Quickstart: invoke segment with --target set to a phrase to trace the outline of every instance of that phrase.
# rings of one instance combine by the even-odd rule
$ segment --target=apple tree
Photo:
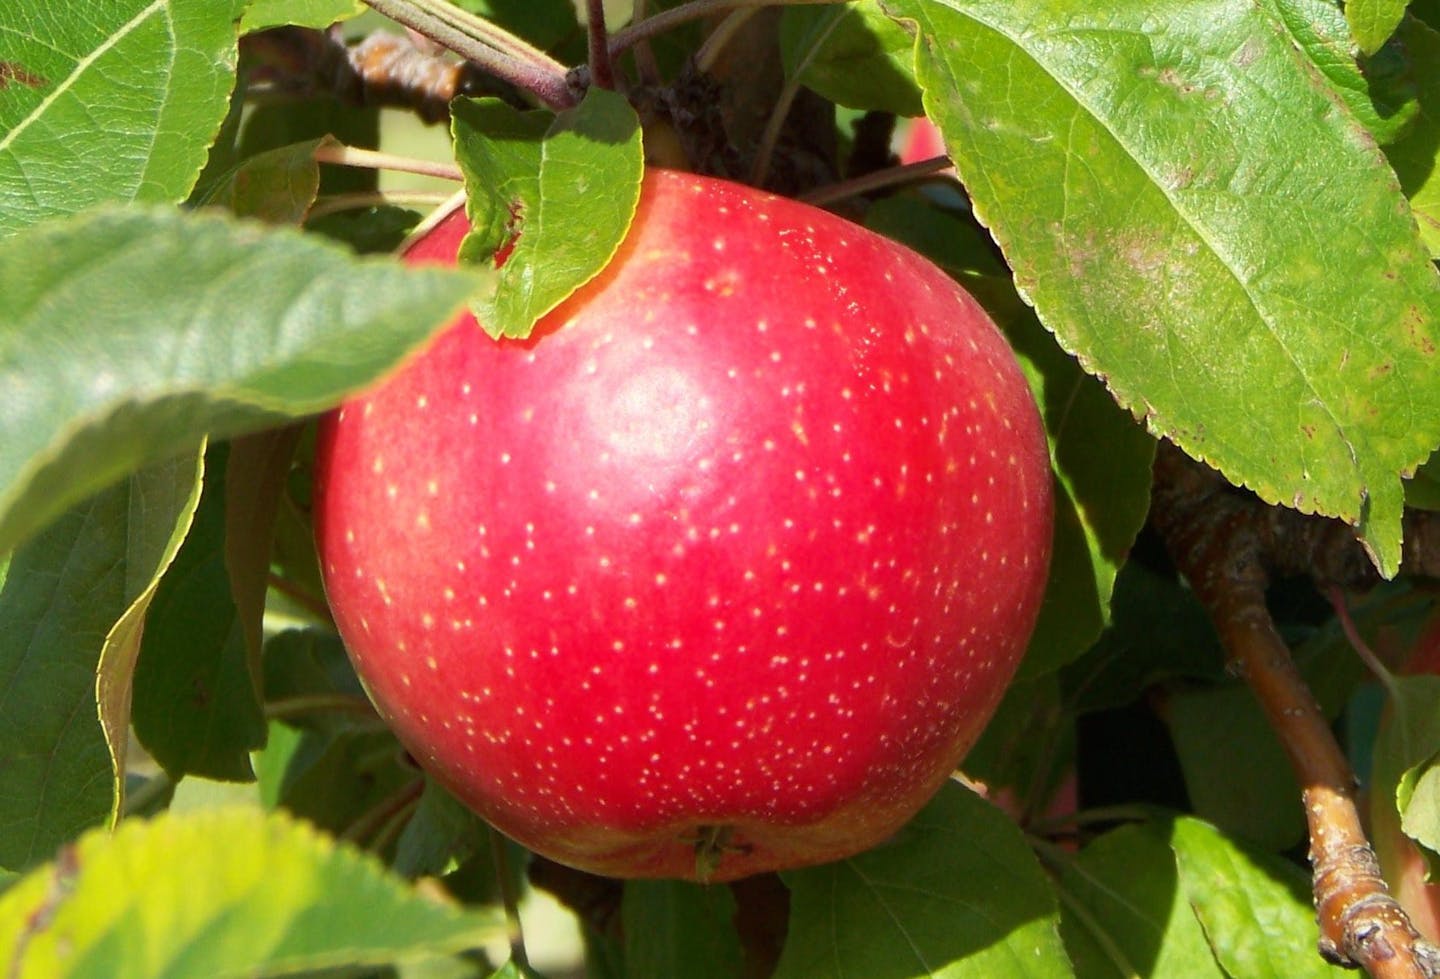
[[[0,966],[8,977],[282,976],[1270,977],[1440,975],[1440,895],[1426,878],[1440,851],[1440,475],[1429,461],[1440,440],[1440,3],[1427,0],[205,0],[7,1],[0,9]]]

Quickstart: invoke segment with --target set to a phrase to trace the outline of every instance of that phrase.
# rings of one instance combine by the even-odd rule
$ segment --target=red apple
[[[732,183],[652,170],[630,233],[609,267],[521,341],[493,341],[466,315],[391,379],[326,417],[318,445],[317,542],[337,625],[378,708],[422,766],[498,828],[537,852],[576,867],[614,876],[728,878],[842,858],[886,839],[938,789],[989,718],[1028,641],[1046,579],[1051,521],[1049,456],[1038,413],[1011,350],[978,305],[947,276],[917,254],[828,213]],[[458,212],[425,236],[406,256],[414,263],[453,262],[467,224]]]

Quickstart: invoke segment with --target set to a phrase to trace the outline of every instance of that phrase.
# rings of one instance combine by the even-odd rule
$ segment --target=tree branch
[[[1301,677],[1264,601],[1272,569],[1288,567],[1305,554],[1322,573],[1354,572],[1355,563],[1328,553],[1337,542],[1333,523],[1277,512],[1248,494],[1236,492],[1216,474],[1165,443],[1157,455],[1152,520],[1178,566],[1213,619],[1233,670],[1247,680],[1282,744],[1300,783],[1309,830],[1315,904],[1320,928],[1320,953],[1333,963],[1366,969],[1375,979],[1417,979],[1440,976],[1440,951],[1420,936],[1386,886],[1364,831],[1356,801],[1356,779],[1315,699]],[[1295,552],[1270,550],[1279,541],[1309,544]],[[1316,525],[1316,529],[1302,529],[1300,522]],[[1359,551],[1351,535],[1347,547]]]

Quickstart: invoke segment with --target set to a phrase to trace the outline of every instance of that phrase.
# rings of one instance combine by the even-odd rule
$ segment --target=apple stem
[[[789,77],[778,95],[760,139],[750,174],[750,185],[762,186],[768,173],[772,158],[787,118],[801,87],[800,78],[822,48],[825,42],[843,20],[847,8],[842,7],[832,11],[829,21],[820,34],[810,45],[804,56]]]
[[[835,4],[844,0],[691,0],[633,23],[612,35],[609,47],[613,58],[638,43],[689,22],[722,12],[742,8],[812,4]]]
[[[1243,677],[1257,697],[1296,774],[1308,823],[1315,904],[1320,931],[1320,954],[1332,963],[1367,970],[1374,979],[1440,975],[1440,949],[1423,939],[1389,891],[1364,830],[1356,798],[1357,779],[1312,691],[1303,679],[1267,608],[1266,595],[1274,562],[1267,547],[1276,535],[1268,508],[1258,499],[1236,493],[1214,470],[1194,462],[1168,443],[1162,443],[1156,457],[1151,518],[1179,572],[1187,579],[1215,625],[1232,672]]]
[[[614,90],[616,86],[611,54],[609,49],[603,0],[586,0],[588,51],[588,62],[591,85],[607,90]]]
[[[643,85],[657,86],[663,81],[658,62],[647,39],[642,38],[633,45],[635,66],[639,80]],[[646,0],[634,0],[632,18],[636,22],[643,21],[646,17]]]
[[[558,111],[575,106],[579,100],[569,84],[566,67],[507,31],[444,0],[364,0],[372,9],[414,30],[474,63],[487,72],[530,94],[548,108]]]
[[[490,847],[497,880],[497,886],[501,896],[512,960],[522,975],[530,975],[530,968],[519,910],[519,898],[509,858],[506,838],[493,827],[487,826],[490,840]]]
[[[322,143],[313,151],[316,162],[372,169],[411,173],[457,181],[463,181],[463,174],[456,164],[444,162],[423,160],[359,148],[336,143]]]
[[[881,189],[917,181],[945,171],[953,165],[947,156],[938,156],[926,160],[880,169],[862,176],[830,184],[801,195],[799,199],[815,206],[826,207],[841,200]]]

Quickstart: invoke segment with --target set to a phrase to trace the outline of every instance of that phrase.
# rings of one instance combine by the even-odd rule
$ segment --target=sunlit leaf
[[[256,809],[224,808],[125,822],[113,835],[95,831],[61,852],[56,862],[36,870],[0,896],[0,949],[7,949],[6,973],[16,979],[149,979],[156,976],[257,977],[364,964],[379,965],[418,955],[451,953],[480,945],[501,932],[496,913],[460,910],[420,895],[369,857],[327,838],[303,823]]]
[[[149,593],[183,537],[196,500],[197,460],[195,456],[150,467],[69,511],[11,555],[0,595],[0,818],[0,868],[23,869],[51,856],[58,845],[109,816],[117,803],[128,708],[129,671],[135,631]],[[101,671],[97,706],[97,667]]]
[[[226,113],[237,60],[236,24],[246,0],[114,0],[59,4],[44,0],[7,0],[0,9],[0,149],[0,238],[49,217],[75,213],[103,202],[177,203],[187,197],[206,160],[207,151]]]
[[[0,242],[0,293],[6,300],[0,323],[0,390],[5,390],[5,411],[0,416],[0,551],[7,550],[80,500],[145,464],[194,449],[201,437],[235,435],[322,410],[384,371],[451,317],[470,287],[466,277],[444,269],[411,270],[391,261],[364,261],[300,235],[209,216],[184,216],[168,211],[134,210],[99,213],[41,227]]]
[[[1341,518],[1356,526],[1381,572],[1393,576],[1400,562],[1402,479],[1440,443],[1440,385],[1433,384],[1440,352],[1435,316],[1440,285],[1389,168],[1373,142],[1260,6],[1214,2],[1168,6],[1139,2],[1059,8],[1036,0],[881,0],[886,9],[916,26],[918,75],[925,89],[927,113],[939,126],[976,209],[1005,252],[1019,289],[1065,346],[1149,427],[1270,501]],[[1346,275],[1333,274],[1336,254],[1345,255]]]
[[[623,240],[638,201],[643,164],[638,120],[626,101],[615,93],[593,88],[580,105],[557,116],[544,111],[518,112],[497,99],[456,101],[452,111],[458,161],[466,175],[467,209],[474,228],[462,246],[462,258],[489,265],[497,250],[508,249],[503,266],[487,280],[492,284],[471,302],[478,322],[494,336],[526,337],[538,319],[602,270]]]
[[[1046,979],[1073,975],[1059,938],[1056,897],[1019,830],[999,809],[952,782],[893,840],[866,853],[828,865],[783,875],[792,892],[789,932],[775,975],[777,979],[816,979],[933,976],[949,979]]]

